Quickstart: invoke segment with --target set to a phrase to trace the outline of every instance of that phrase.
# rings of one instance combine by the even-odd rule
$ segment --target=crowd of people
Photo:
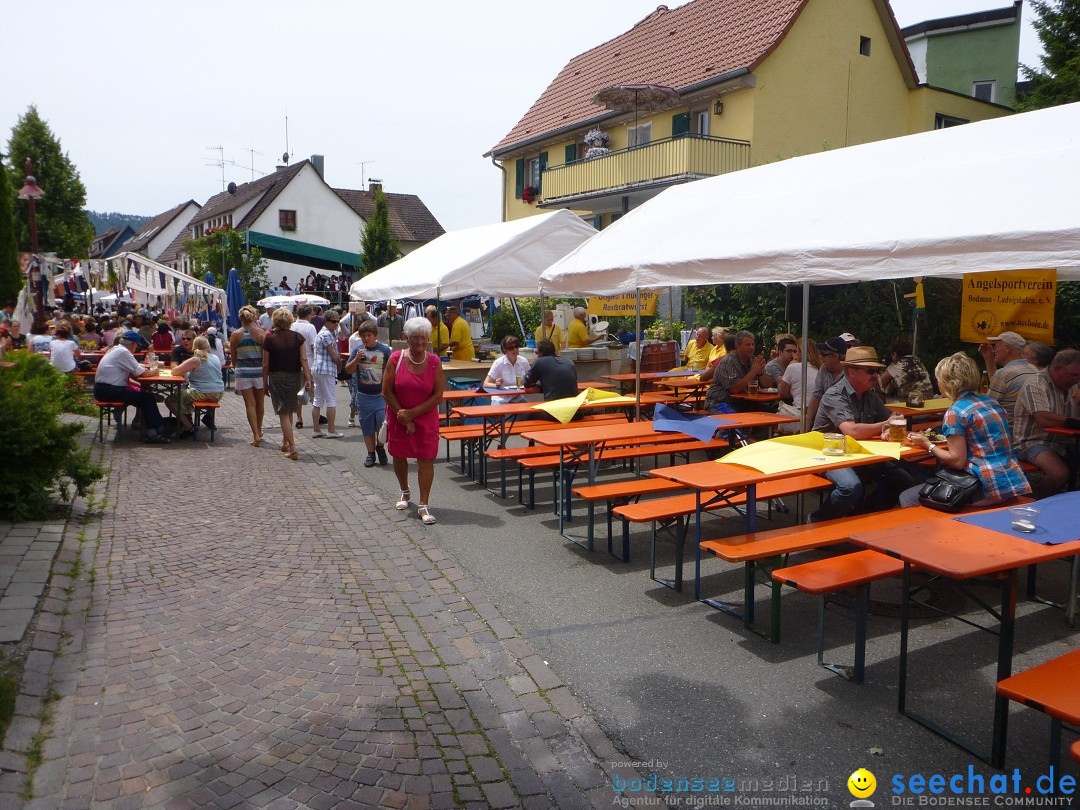
[[[960,351],[937,364],[933,381],[906,336],[894,340],[886,363],[880,360],[877,351],[847,332],[818,343],[801,343],[791,335],[778,335],[768,360],[758,352],[753,332],[699,328],[682,355],[683,362],[709,384],[705,399],[708,411],[720,413],[767,407],[741,396],[754,385],[779,393],[778,412],[799,417],[806,399],[807,424],[812,430],[863,439],[885,438],[893,415],[885,399],[926,401],[938,392],[954,401],[941,422],[945,443],[932,443],[924,433],[909,433],[904,443],[929,450],[944,466],[968,471],[981,482],[980,504],[997,504],[1033,492],[1018,462],[1030,462],[1039,472],[1033,493],[1041,498],[1058,492],[1068,483],[1069,439],[1046,431],[1053,427],[1080,428],[1080,352],[1071,348],[1058,351],[1009,331],[992,337],[978,347],[987,371],[981,375],[974,359]],[[868,467],[839,469],[825,474],[835,487],[812,521],[841,517],[865,506],[864,482],[877,481],[876,506],[916,503],[926,471],[903,461],[890,461]]]
[[[218,401],[224,395],[224,371],[233,370],[236,393],[243,397],[252,446],[260,447],[266,394],[282,427],[281,453],[297,460],[296,431],[305,427],[304,406],[309,406],[313,439],[339,439],[338,384],[348,382],[349,428],[359,427],[367,450],[364,467],[392,465],[400,487],[397,508],[410,508],[409,460],[417,460],[418,514],[426,525],[435,522],[429,499],[438,444],[437,411],[445,384],[440,355],[471,359],[475,353],[468,323],[452,305],[443,316],[431,305],[423,316],[404,321],[392,301],[379,315],[306,305],[260,314],[252,305],[240,309],[241,326],[225,341],[214,326],[141,309],[126,316],[52,313],[25,336],[10,303],[0,311],[0,347],[48,353],[51,363],[62,373],[89,366],[82,353],[106,351],[97,366],[93,390],[97,399],[134,405],[145,441],[161,444],[193,430],[192,413],[196,401]],[[938,392],[954,401],[941,422],[944,442],[935,443],[921,433],[909,433],[905,443],[929,450],[944,466],[971,472],[981,483],[980,503],[1000,503],[1032,491],[1018,463],[1024,460],[1039,470],[1033,494],[1046,497],[1067,485],[1069,441],[1046,430],[1055,427],[1080,428],[1080,351],[1058,350],[1007,331],[978,346],[985,372],[964,352],[944,358],[930,375],[905,336],[895,339],[885,361],[849,333],[805,344],[788,333],[777,336],[766,359],[752,332],[699,327],[681,355],[681,362],[707,383],[706,409],[720,413],[764,407],[742,396],[755,386],[779,393],[778,412],[799,418],[806,403],[806,425],[812,430],[864,439],[885,437],[892,414],[885,398],[928,400]],[[497,404],[523,399],[519,391],[497,394],[500,389],[538,388],[546,401],[577,395],[576,365],[559,355],[562,347],[591,343],[582,307],[565,333],[554,322],[554,313],[548,310],[536,331],[538,359],[531,365],[521,356],[518,336],[507,336],[483,382]],[[813,520],[841,517],[866,506],[865,482],[877,481],[876,506],[914,503],[925,471],[903,461],[887,461],[870,467],[839,469],[826,474],[835,486]],[[187,377],[187,388],[164,399],[164,405],[179,422],[174,432],[158,408],[161,398],[145,391],[139,380],[148,370],[135,356],[144,351],[168,361],[174,375]],[[393,351],[379,336],[407,342],[406,349]],[[799,431],[800,422],[783,429]]]

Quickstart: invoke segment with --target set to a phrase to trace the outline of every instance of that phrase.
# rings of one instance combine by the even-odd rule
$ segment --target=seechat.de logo
[[[847,784],[849,791],[856,799],[848,806],[856,808],[874,807],[874,802],[867,800],[875,791],[877,784],[875,776],[865,768],[859,768],[848,777]]]

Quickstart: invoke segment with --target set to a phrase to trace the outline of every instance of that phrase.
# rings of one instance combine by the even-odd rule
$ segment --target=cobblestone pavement
[[[304,439],[299,463],[281,457],[272,431],[260,449],[249,448],[239,399],[227,395],[220,418],[234,429],[218,431],[216,444],[181,442],[163,448],[127,441],[105,449],[113,471],[88,508],[103,510],[70,520],[30,636],[31,649],[16,718],[0,758],[0,807],[406,807],[609,807],[613,774],[637,775],[612,765],[622,758],[588,712],[453,560],[437,548],[431,532],[378,496],[334,452],[334,442]]]

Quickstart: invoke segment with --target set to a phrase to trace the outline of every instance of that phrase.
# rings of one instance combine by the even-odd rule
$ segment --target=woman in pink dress
[[[383,378],[383,395],[386,405],[388,450],[393,457],[393,467],[400,486],[400,494],[395,506],[399,510],[407,510],[411,496],[408,480],[408,459],[417,459],[419,492],[418,515],[426,526],[437,522],[427,504],[434,476],[434,460],[438,453],[439,435],[438,407],[441,402],[445,384],[440,358],[426,350],[432,326],[426,318],[414,317],[405,322],[402,333],[408,342],[408,349],[394,352],[387,363]]]

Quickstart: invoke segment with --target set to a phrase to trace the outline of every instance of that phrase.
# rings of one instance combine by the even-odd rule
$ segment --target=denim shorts
[[[1048,451],[1056,453],[1060,456],[1063,455],[1062,451],[1058,448],[1052,445],[1046,444],[1034,444],[1017,453],[1020,460],[1034,463],[1036,457],[1043,453]]]

